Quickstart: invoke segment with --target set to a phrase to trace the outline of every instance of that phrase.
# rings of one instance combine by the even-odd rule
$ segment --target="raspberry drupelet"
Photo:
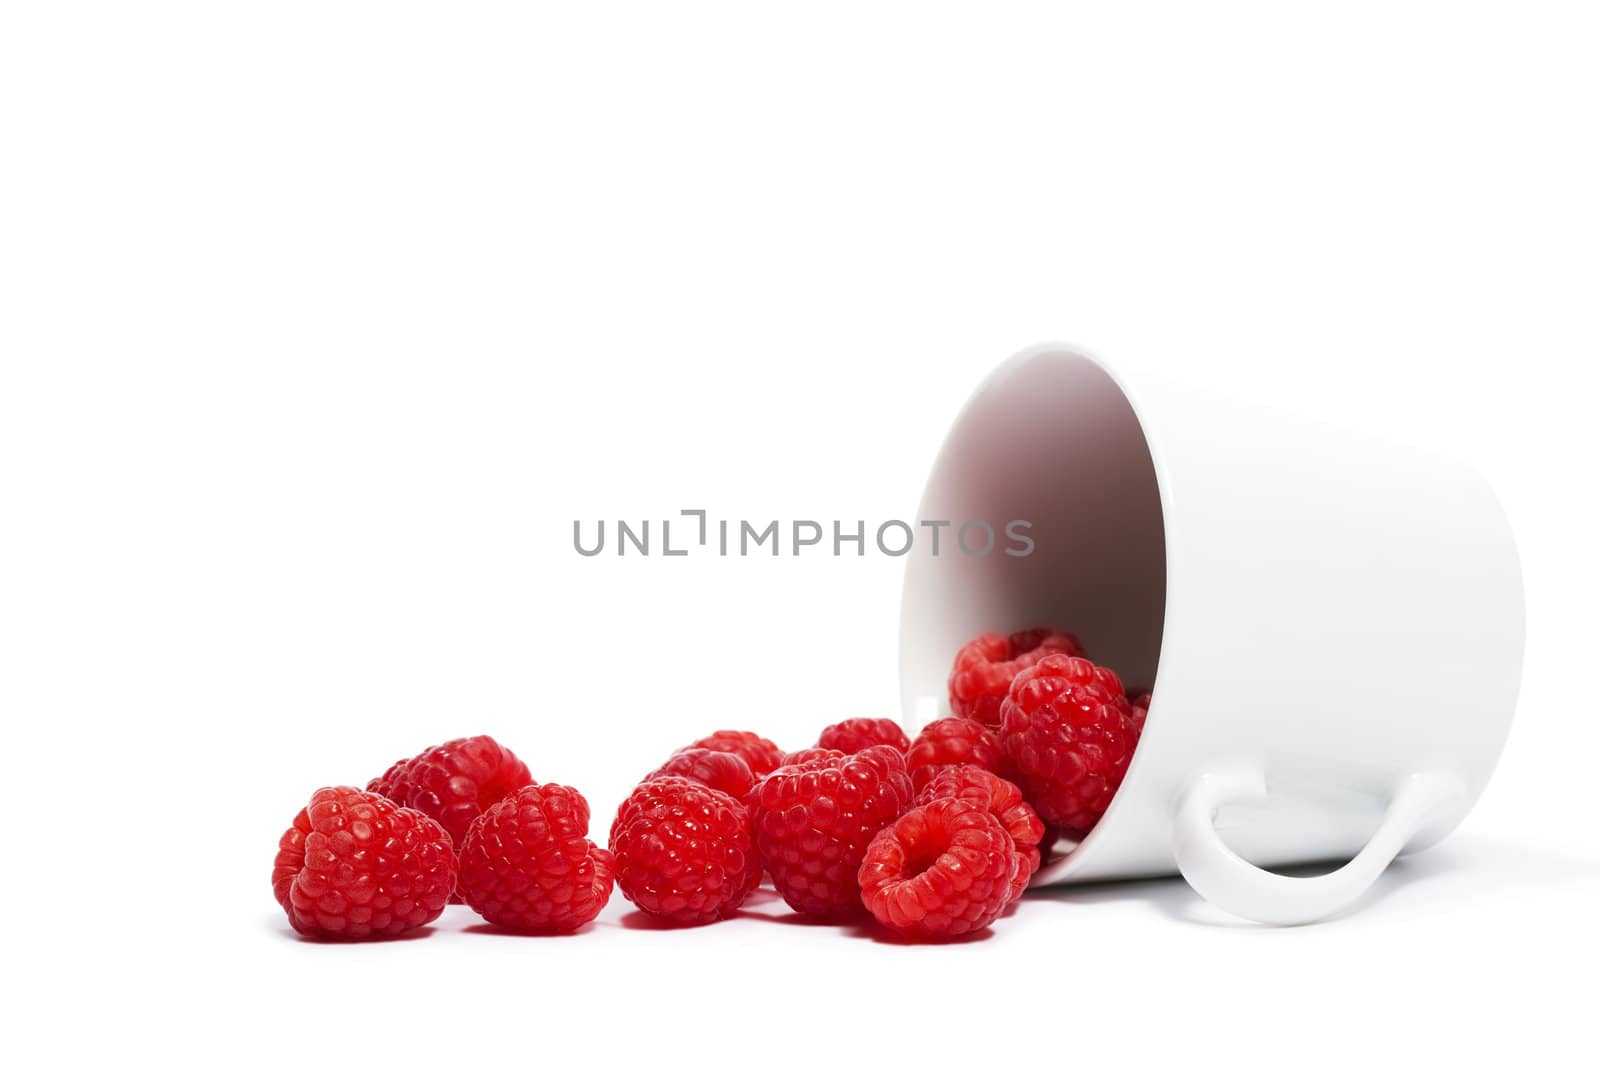
[[[817,759],[837,756],[842,757],[849,754],[840,750],[826,747],[812,747],[784,754],[779,766],[792,766],[812,761]]]

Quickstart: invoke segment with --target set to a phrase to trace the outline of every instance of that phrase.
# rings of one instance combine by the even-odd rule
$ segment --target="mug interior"
[[[1160,489],[1151,450],[1129,398],[1108,372],[1090,358],[1054,347],[1024,352],[1001,366],[981,385],[955,423],[935,464],[920,510],[919,521],[950,521],[939,556],[918,550],[908,561],[901,621],[901,693],[906,722],[917,727],[948,712],[947,680],[956,651],[979,633],[1049,626],[1079,635],[1090,658],[1117,671],[1129,689],[1153,687],[1160,655],[1166,595],[1166,550]],[[950,536],[971,520],[984,520],[999,534],[993,550],[977,555],[983,538],[972,536],[970,553]],[[1033,542],[1031,552],[1004,536],[1009,524],[1029,523],[1017,529]]]

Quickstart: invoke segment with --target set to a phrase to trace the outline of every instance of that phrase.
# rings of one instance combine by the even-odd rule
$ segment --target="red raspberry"
[[[682,776],[705,784],[743,802],[756,783],[756,777],[742,757],[730,753],[701,748],[686,748],[678,751],[663,765],[646,777],[646,781],[665,776]]]
[[[441,822],[458,849],[472,821],[486,808],[533,781],[528,769],[514,754],[487,735],[453,740],[427,749],[419,755],[398,761],[380,778],[373,780],[368,787],[401,805],[418,810]]]
[[[442,913],[456,883],[457,865],[448,835],[436,821],[419,812],[398,806],[384,797],[348,786],[318,789],[281,838],[272,876],[274,893],[294,929],[303,935],[328,939],[354,940],[392,937],[433,921]]]
[[[703,748],[736,754],[743,758],[758,779],[776,769],[783,756],[783,751],[776,744],[751,731],[719,730],[685,747],[690,748]]]
[[[1048,655],[1059,653],[1080,657],[1083,653],[1081,642],[1074,635],[1040,628],[1016,632],[1008,636],[996,633],[985,634],[970,642],[958,652],[949,681],[949,700],[952,713],[956,716],[973,719],[995,729],[1000,724],[1000,706],[1017,674]]]
[[[580,792],[564,785],[527,785],[488,808],[467,830],[461,850],[460,892],[466,903],[488,921],[519,930],[542,933],[570,932],[593,920],[608,900],[614,884],[613,855],[586,839],[590,809]]]
[[[894,821],[910,803],[912,791],[901,753],[889,746],[875,746],[852,755],[831,753],[779,768],[761,781],[751,795],[750,806],[757,850],[779,893],[793,909],[804,914],[838,919],[859,916],[864,908],[857,878],[864,850],[877,832]]]
[[[907,754],[907,765],[915,788],[920,791],[945,767],[957,765],[975,765],[1003,777],[1009,773],[1009,764],[997,736],[988,728],[973,720],[946,716],[929,723],[911,744]]]
[[[1085,659],[1052,654],[1018,675],[1003,706],[1000,738],[1026,797],[1044,821],[1081,834],[1091,830],[1106,808],[1125,773],[1138,735],[1120,681],[1114,673]]]
[[[909,747],[909,740],[900,726],[894,720],[883,718],[851,718],[824,728],[817,743],[817,747],[837,750],[850,754],[875,745],[888,745],[904,753]]]
[[[920,805],[937,799],[955,797],[979,804],[1001,824],[1013,841],[1018,861],[1012,885],[1011,901],[1020,898],[1030,879],[1040,866],[1039,844],[1046,830],[1043,823],[1015,784],[972,764],[943,768],[933,781],[917,792],[915,802]]]
[[[663,776],[644,781],[621,805],[611,829],[609,846],[616,859],[617,884],[624,896],[642,911],[679,925],[698,925],[733,916],[760,881],[761,869],[751,834],[750,819],[744,806],[723,792],[683,776]]]
[[[997,820],[979,803],[949,796],[911,810],[876,836],[868,847],[858,875],[862,901],[880,923],[901,934],[932,939],[956,937],[989,926],[1010,901],[1017,864],[1015,844]]]
[[[831,756],[844,756],[849,754],[836,749],[821,747],[813,747],[785,754],[779,766],[792,766]]]

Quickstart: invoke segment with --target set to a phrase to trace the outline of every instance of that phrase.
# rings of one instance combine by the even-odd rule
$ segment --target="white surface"
[[[542,10],[284,3],[254,9],[200,4],[6,6],[0,28],[0,704],[8,722],[7,1049],[33,1061],[149,1050],[180,1061],[422,1057],[543,1059],[595,1047],[637,1060],[924,1058],[993,1046],[1033,1060],[1371,1058],[1594,1051],[1588,1016],[1596,926],[1593,474],[1600,228],[1595,15],[1581,5],[1189,5],[997,6],[992,14],[820,5],[779,16],[749,5]],[[1335,923],[1282,931],[1232,925],[1175,882],[1065,890],[1033,900],[976,945],[910,950],[824,928],[751,920],[681,934],[625,929],[619,903],[593,932],[556,942],[463,934],[459,909],[422,940],[351,949],[292,941],[273,909],[267,875],[275,837],[315,785],[367,777],[422,744],[477,730],[500,736],[544,778],[579,784],[602,814],[668,749],[714,726],[751,726],[797,746],[833,717],[894,709],[898,562],[877,557],[579,559],[570,522],[705,507],[735,519],[908,517],[938,441],[966,392],[995,360],[1031,341],[1057,336],[1157,355],[1151,370],[1434,448],[1482,468],[1507,504],[1528,579],[1528,658],[1520,709],[1501,768],[1459,833],[1381,880],[1371,906]],[[694,1011],[682,991],[716,983],[726,1022]],[[1363,649],[1350,648],[1350,698],[1363,698]]]

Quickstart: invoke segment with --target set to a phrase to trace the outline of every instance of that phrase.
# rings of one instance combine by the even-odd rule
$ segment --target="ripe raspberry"
[[[857,878],[864,850],[877,832],[894,821],[909,806],[912,790],[901,753],[890,746],[875,746],[852,755],[829,753],[777,769],[760,782],[749,798],[757,850],[779,893],[793,909],[804,914],[838,919],[858,916],[864,908]]]
[[[774,743],[753,732],[730,730],[719,730],[685,747],[690,748],[703,748],[736,754],[743,758],[758,779],[776,769],[783,756],[783,751]]]
[[[1041,858],[1039,847],[1045,828],[1035,811],[1023,798],[1020,788],[1011,782],[973,765],[962,765],[942,769],[933,781],[917,792],[915,802],[920,805],[940,798],[955,797],[978,804],[995,817],[1013,841],[1018,861],[1012,885],[1011,900],[1019,899],[1033,874],[1038,870]]]
[[[975,765],[1003,777],[1009,773],[1009,763],[997,736],[988,728],[973,720],[946,716],[929,723],[912,743],[907,753],[907,765],[915,788],[920,792],[944,767],[958,765]]]
[[[989,926],[1010,901],[1018,861],[1013,840],[981,803],[949,796],[915,808],[876,835],[868,847],[858,875],[862,901],[880,923],[902,934],[932,939],[956,937]]]
[[[610,833],[609,846],[616,859],[617,884],[624,896],[642,911],[680,925],[698,925],[733,916],[759,882],[762,871],[755,851],[747,809],[725,793],[683,776],[661,776],[642,782],[620,806]]]
[[[471,823],[483,810],[520,788],[533,783],[528,769],[513,753],[486,735],[450,741],[430,748],[416,756],[398,761],[381,777],[372,781],[367,788],[401,805],[418,810],[442,823],[458,849]]]
[[[396,805],[384,797],[348,786],[318,789],[281,838],[272,876],[274,893],[294,929],[305,936],[345,940],[392,937],[433,921],[442,913],[456,883],[457,865],[448,835],[436,821],[419,812]]]
[[[1120,681],[1114,673],[1085,659],[1052,654],[1018,675],[1002,708],[1001,742],[1014,765],[1017,783],[1044,821],[1081,834],[1093,829],[1125,774],[1138,735]]]
[[[824,728],[817,743],[817,747],[837,750],[850,754],[875,745],[888,745],[904,753],[909,747],[909,740],[900,726],[894,720],[883,718],[851,718]]]
[[[970,642],[958,652],[949,681],[949,700],[952,714],[975,720],[996,729],[1000,722],[1000,706],[1017,674],[1048,655],[1059,653],[1074,656],[1083,655],[1082,643],[1073,635],[1040,628],[1016,632],[1008,636],[996,633],[985,634]]]
[[[742,757],[731,753],[699,748],[679,749],[666,763],[646,777],[646,780],[667,776],[682,776],[705,784],[743,802],[756,783],[756,777]]]
[[[836,749],[821,747],[813,747],[785,754],[779,766],[792,766],[831,756],[843,756],[849,754]]]
[[[466,903],[490,922],[529,932],[547,933],[570,932],[593,920],[608,900],[615,880],[612,854],[586,839],[589,819],[588,803],[577,790],[561,785],[527,785],[491,806],[468,828],[461,850],[460,892]]]

